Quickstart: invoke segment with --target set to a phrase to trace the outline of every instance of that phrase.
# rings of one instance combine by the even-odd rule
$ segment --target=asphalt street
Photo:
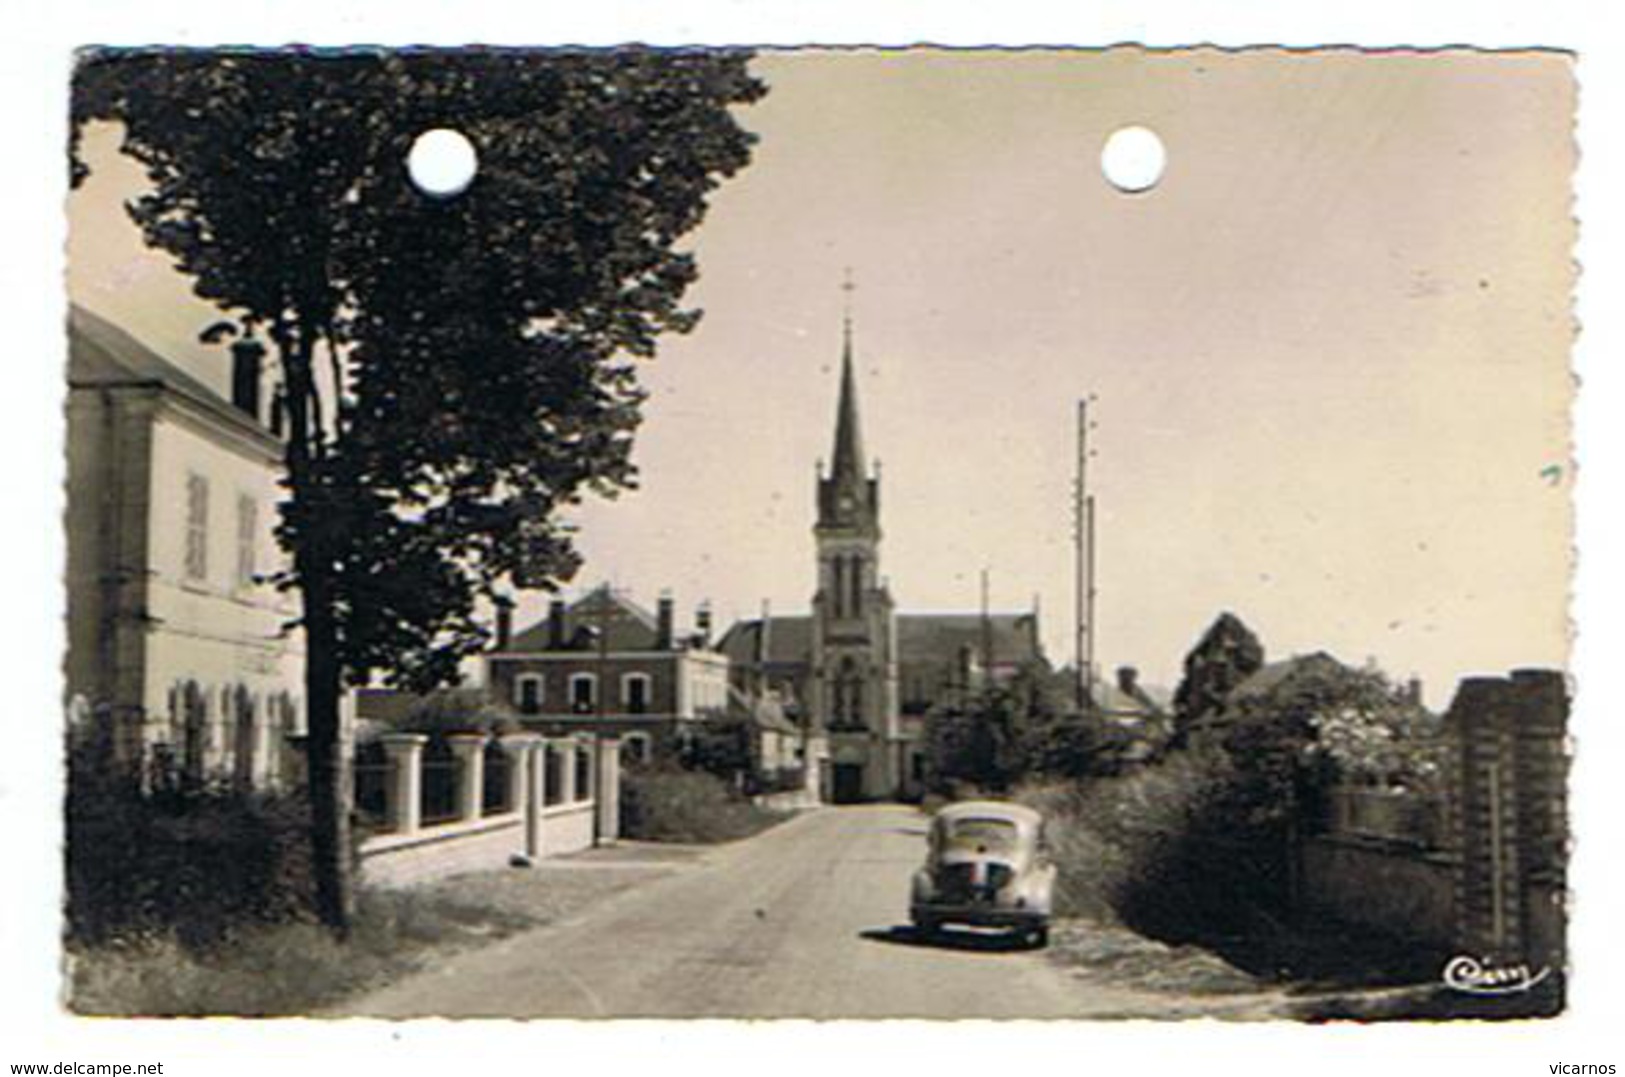
[[[864,806],[811,812],[745,841],[711,850],[673,874],[616,895],[582,914],[458,956],[347,1005],[347,1014],[383,1016],[622,1017],[1074,1017],[1144,1010],[1146,997],[1078,980],[1037,953],[1001,937],[966,933],[940,943],[919,941],[905,928],[908,881],[925,852],[924,817],[902,806]],[[639,850],[622,848],[616,855],[635,860]]]

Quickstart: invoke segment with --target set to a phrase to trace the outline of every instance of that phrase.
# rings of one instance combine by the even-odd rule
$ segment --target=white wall
[[[284,628],[297,614],[297,601],[265,584],[242,586],[238,583],[238,500],[245,495],[255,502],[255,570],[267,575],[284,562],[274,537],[279,495],[276,460],[245,438],[240,446],[221,441],[238,435],[205,432],[194,418],[170,408],[162,410],[153,427],[151,470],[152,497],[148,552],[150,629],[143,692],[149,740],[169,736],[170,689],[183,681],[193,680],[206,692],[212,724],[222,721],[221,693],[241,684],[251,694],[263,725],[273,696],[285,691],[295,702],[301,730],[303,724],[302,639]],[[208,482],[206,573],[201,580],[186,576],[187,476],[195,474]],[[285,730],[278,721],[274,736],[263,734],[268,749]]]

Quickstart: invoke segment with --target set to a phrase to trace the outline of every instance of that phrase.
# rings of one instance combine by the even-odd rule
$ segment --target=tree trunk
[[[341,710],[341,672],[334,658],[336,651],[332,622],[319,588],[306,588],[305,628],[306,644],[306,686],[308,725],[307,750],[312,848],[316,911],[320,921],[341,936],[348,933],[354,910],[354,871],[350,811],[352,779],[347,737]]]
[[[311,818],[310,833],[316,912],[321,922],[341,937],[349,932],[354,906],[354,874],[350,811],[352,778],[348,734],[341,712],[343,672],[331,586],[334,561],[323,502],[324,492],[314,466],[323,453],[320,394],[312,374],[312,333],[308,330],[293,332],[285,324],[273,332],[287,379],[287,415],[289,426],[286,457],[291,495],[286,515],[296,526],[294,567],[302,603],[302,622],[306,644],[305,665],[308,791]]]

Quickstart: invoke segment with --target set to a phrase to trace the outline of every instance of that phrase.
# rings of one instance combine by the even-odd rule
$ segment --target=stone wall
[[[423,751],[429,739],[425,734],[387,734],[381,739],[389,760],[386,777],[383,831],[362,841],[359,852],[362,881],[373,885],[400,886],[471,871],[493,869],[515,861],[526,863],[614,842],[618,836],[619,745],[610,737],[591,743],[573,737],[547,741],[533,734],[509,734],[498,738],[502,751],[507,753],[505,811],[485,814],[484,799],[486,735],[453,733],[448,739],[459,770],[457,818],[438,825],[424,826],[421,815]],[[559,787],[550,794],[543,752],[550,747],[560,759],[555,773]],[[578,788],[576,777],[584,769],[591,781]]]
[[[1453,854],[1425,851],[1341,835],[1324,835],[1307,840],[1301,848],[1302,901],[1312,911],[1322,911],[1342,921],[1443,949],[1451,948],[1455,937],[1455,885],[1459,861]]]

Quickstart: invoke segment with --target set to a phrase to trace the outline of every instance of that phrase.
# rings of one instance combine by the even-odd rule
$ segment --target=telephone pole
[[[1076,704],[1080,710],[1089,709],[1093,699],[1095,627],[1095,503],[1088,487],[1088,463],[1093,451],[1089,448],[1089,435],[1092,425],[1089,414],[1090,403],[1095,398],[1091,394],[1077,402],[1077,450],[1076,477],[1074,485],[1073,528],[1075,563],[1075,626]]]

